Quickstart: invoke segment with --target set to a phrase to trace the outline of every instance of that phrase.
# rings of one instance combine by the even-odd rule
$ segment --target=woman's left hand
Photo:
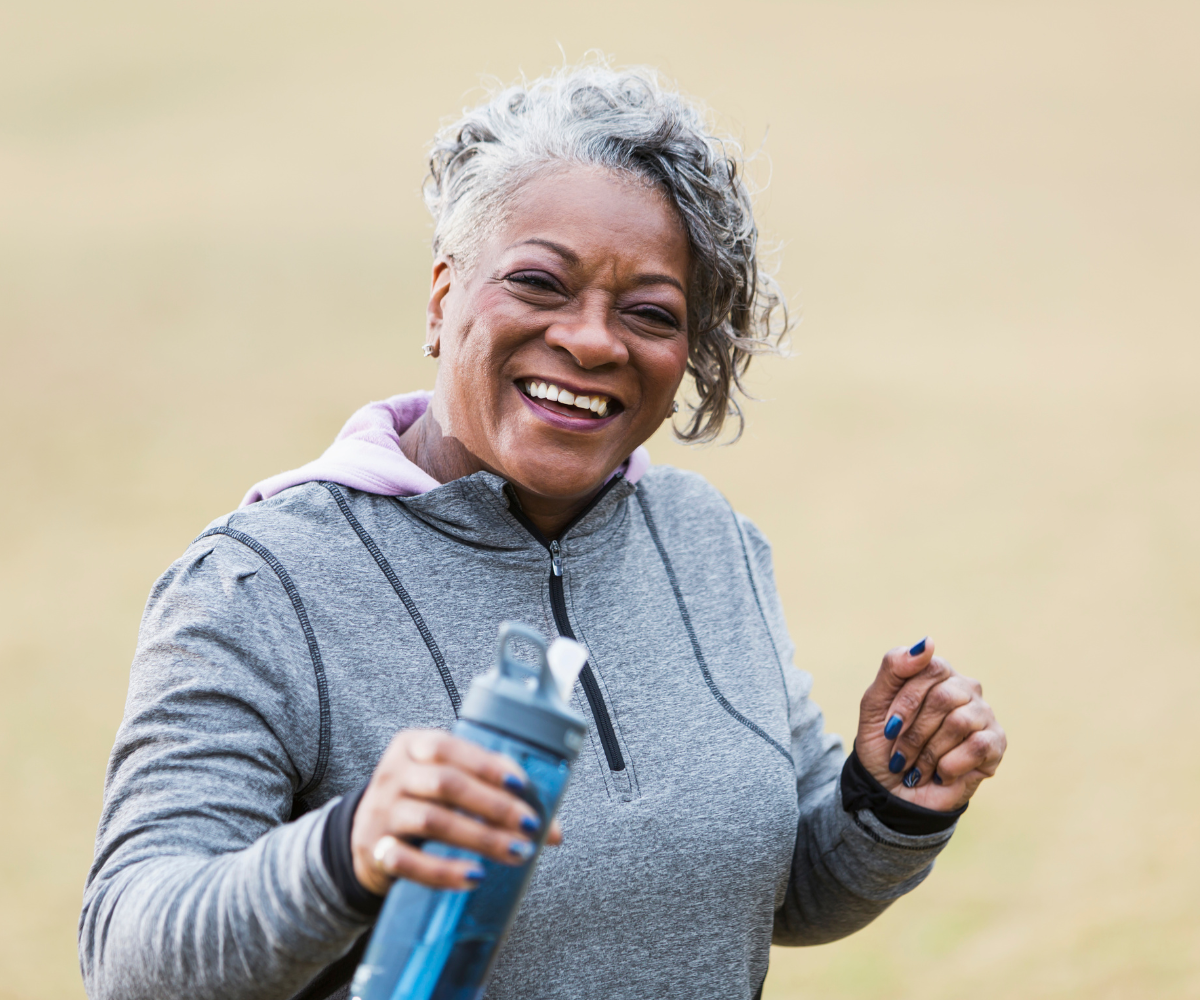
[[[897,648],[886,653],[875,681],[863,696],[855,747],[861,763],[891,794],[929,809],[948,812],[965,805],[982,781],[995,773],[1006,749],[1006,737],[989,705],[983,700],[981,683],[958,674],[947,662],[933,655],[934,644],[926,638],[909,649]]]

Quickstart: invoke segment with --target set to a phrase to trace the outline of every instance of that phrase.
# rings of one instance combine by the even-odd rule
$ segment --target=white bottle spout
[[[564,703],[568,703],[580,671],[587,661],[589,652],[579,643],[566,637],[556,637],[547,649],[547,660],[559,694]]]

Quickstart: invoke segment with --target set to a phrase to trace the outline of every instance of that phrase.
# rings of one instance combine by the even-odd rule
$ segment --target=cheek
[[[484,294],[465,304],[464,316],[454,336],[456,353],[461,360],[477,368],[498,367],[507,353],[529,338],[528,323],[522,322],[522,312],[503,296]]]
[[[681,337],[654,342],[639,352],[638,366],[642,373],[645,393],[648,401],[659,402],[674,394],[685,373],[688,355],[687,337]]]

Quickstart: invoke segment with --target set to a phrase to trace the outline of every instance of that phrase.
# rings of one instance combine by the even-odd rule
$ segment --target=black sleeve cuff
[[[939,833],[949,829],[967,809],[967,804],[954,811],[945,812],[932,810],[906,801],[891,794],[872,776],[852,750],[844,765],[841,776],[841,791],[843,807],[847,812],[856,812],[865,809],[869,810],[888,828],[898,833],[915,836]]]
[[[351,847],[351,833],[354,815],[367,786],[365,783],[360,789],[346,796],[328,813],[322,835],[321,849],[322,859],[331,878],[350,908],[364,917],[376,917],[385,899],[364,888],[355,877]]]

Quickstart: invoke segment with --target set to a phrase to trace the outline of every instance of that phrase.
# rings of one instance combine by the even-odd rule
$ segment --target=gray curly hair
[[[503,218],[505,203],[533,173],[556,162],[601,167],[631,175],[661,192],[676,209],[689,237],[692,265],[688,310],[688,372],[696,392],[683,427],[675,426],[676,437],[691,443],[717,439],[728,417],[737,421],[739,437],[745,421],[737,397],[745,394],[743,379],[754,354],[775,352],[788,326],[786,304],[773,278],[760,267],[757,229],[736,141],[716,135],[703,108],[662,83],[656,71],[640,68],[616,70],[602,60],[562,69],[533,81],[494,90],[488,100],[438,132],[432,146],[423,196],[434,220],[433,250],[469,269],[478,246]]]

